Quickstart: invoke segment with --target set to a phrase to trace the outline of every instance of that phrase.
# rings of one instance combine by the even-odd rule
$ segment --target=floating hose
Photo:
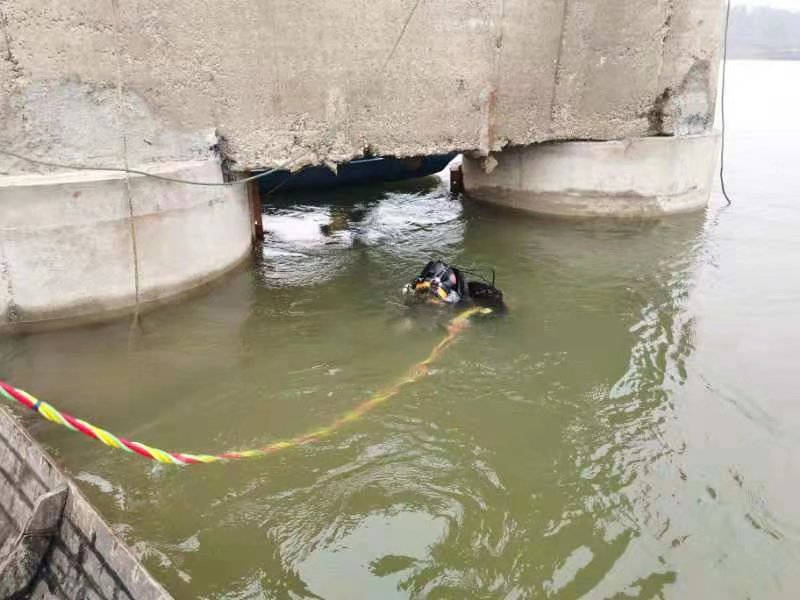
[[[401,378],[389,387],[379,391],[352,410],[334,421],[329,425],[286,440],[273,442],[260,448],[214,455],[166,451],[120,437],[90,423],[60,411],[48,403],[38,399],[28,393],[0,380],[0,396],[20,404],[36,412],[43,418],[85,435],[113,448],[120,449],[162,463],[176,465],[203,464],[240,459],[261,457],[283,450],[308,444],[331,435],[347,424],[360,419],[367,413],[396,395],[403,386],[416,382],[428,372],[428,368],[457,337],[466,326],[468,319],[477,314],[487,314],[492,312],[490,308],[472,307],[449,321],[446,335],[433,349],[426,359],[416,364]]]

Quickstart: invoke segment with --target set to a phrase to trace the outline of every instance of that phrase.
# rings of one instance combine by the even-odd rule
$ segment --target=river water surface
[[[25,422],[76,478],[89,497],[176,598],[794,598],[800,595],[800,395],[797,381],[800,344],[800,176],[798,170],[800,63],[735,62],[730,65],[727,169],[733,207],[715,194],[708,212],[648,222],[568,222],[534,219],[484,209],[452,197],[438,180],[269,199],[264,218],[268,236],[252,262],[202,296],[147,313],[132,334],[127,322],[0,340],[1,375],[45,400],[127,437],[173,450],[217,452],[247,448],[325,425],[403,373],[441,339],[448,314],[407,311],[399,302],[399,288],[433,255],[467,266],[494,266],[510,307],[508,316],[474,321],[424,379],[328,439],[264,459],[189,468],[161,467],[27,416]]]

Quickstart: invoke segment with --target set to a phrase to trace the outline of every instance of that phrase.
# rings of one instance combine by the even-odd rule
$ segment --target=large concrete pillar
[[[138,175],[90,171],[0,176],[0,332],[90,318],[103,318],[129,312],[200,286],[235,266],[249,254],[251,239],[250,209],[245,186],[215,187],[185,185]],[[140,168],[157,175],[206,182],[223,182],[219,160],[197,160],[151,164]]]
[[[470,196],[486,202],[537,214],[581,217],[588,216],[645,217],[684,212],[701,209],[707,205],[718,153],[719,134],[715,133],[667,137],[641,137],[612,141],[582,141],[552,142],[508,148],[484,158],[464,156],[464,186]]]
[[[565,0],[561,3],[561,19],[553,57],[552,84],[536,81],[551,92],[530,103],[528,114],[542,117],[527,119],[527,139],[506,133],[509,124],[519,119],[519,112],[496,119],[484,145],[464,158],[464,187],[469,195],[487,202],[541,214],[572,216],[652,216],[700,209],[708,203],[711,180],[718,156],[719,137],[713,128],[724,6],[723,0],[636,0],[599,2],[590,0]],[[504,64],[512,64],[505,80],[498,80],[497,94],[518,102],[520,81],[532,86],[534,80],[525,69],[535,62],[528,48],[529,35],[503,55]],[[512,51],[529,61],[511,63]]]

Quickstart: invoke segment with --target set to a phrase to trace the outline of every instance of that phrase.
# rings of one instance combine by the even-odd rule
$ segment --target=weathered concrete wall
[[[0,11],[0,147],[67,161],[124,163],[202,158],[209,150],[207,131],[216,130],[224,139],[224,152],[240,170],[269,166],[299,155],[305,163],[348,159],[369,147],[379,154],[414,155],[455,150],[491,150],[555,139],[616,139],[645,135],[698,133],[709,128],[714,105],[722,0],[338,0],[334,2],[283,0],[210,2],[193,0],[3,0]],[[33,171],[31,166],[0,156],[0,172]]]
[[[197,287],[233,267],[249,254],[250,244],[250,213],[245,187],[195,187],[148,178],[92,171],[40,175],[0,176],[0,330],[16,329],[28,323],[117,313]],[[208,160],[188,162],[163,162],[148,168],[151,173],[197,181],[223,181],[218,161]]]
[[[4,408],[0,407],[0,565],[13,547],[39,496],[66,485],[68,492],[62,515],[47,552],[32,583],[24,596],[33,599],[57,598],[70,599],[169,600],[170,596],[150,575],[92,507],[73,483],[61,473],[52,460]]]

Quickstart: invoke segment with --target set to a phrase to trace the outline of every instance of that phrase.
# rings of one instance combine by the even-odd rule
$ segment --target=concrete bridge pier
[[[76,171],[0,177],[0,332],[100,319],[132,312],[189,291],[211,281],[240,263],[250,253],[252,232],[251,206],[246,186],[194,186],[133,174],[97,171]],[[171,161],[131,166],[154,175],[201,182],[224,182],[218,157],[194,160]]]
[[[535,214],[574,217],[610,216],[617,217],[652,217],[701,209],[707,205],[718,155],[719,133],[712,132],[697,135],[677,136],[637,137],[613,141],[556,141],[524,146],[511,146],[485,157],[465,155],[463,164],[465,189],[468,195],[482,201]]]
[[[0,214],[0,332],[41,321],[108,316],[182,293],[216,277],[245,256],[258,227],[257,202],[245,188],[184,186],[141,176],[70,170],[53,165],[131,167],[206,181],[222,181],[221,156],[232,171],[244,173],[292,163],[292,168],[345,162],[366,154],[402,157],[441,154],[468,149],[481,153],[464,161],[466,192],[487,201],[543,214],[640,216],[699,209],[706,203],[718,138],[712,132],[725,0],[453,0],[446,2],[399,0],[270,3],[236,0],[228,2],[158,1],[116,2],[1,0],[0,5],[0,125]]]

